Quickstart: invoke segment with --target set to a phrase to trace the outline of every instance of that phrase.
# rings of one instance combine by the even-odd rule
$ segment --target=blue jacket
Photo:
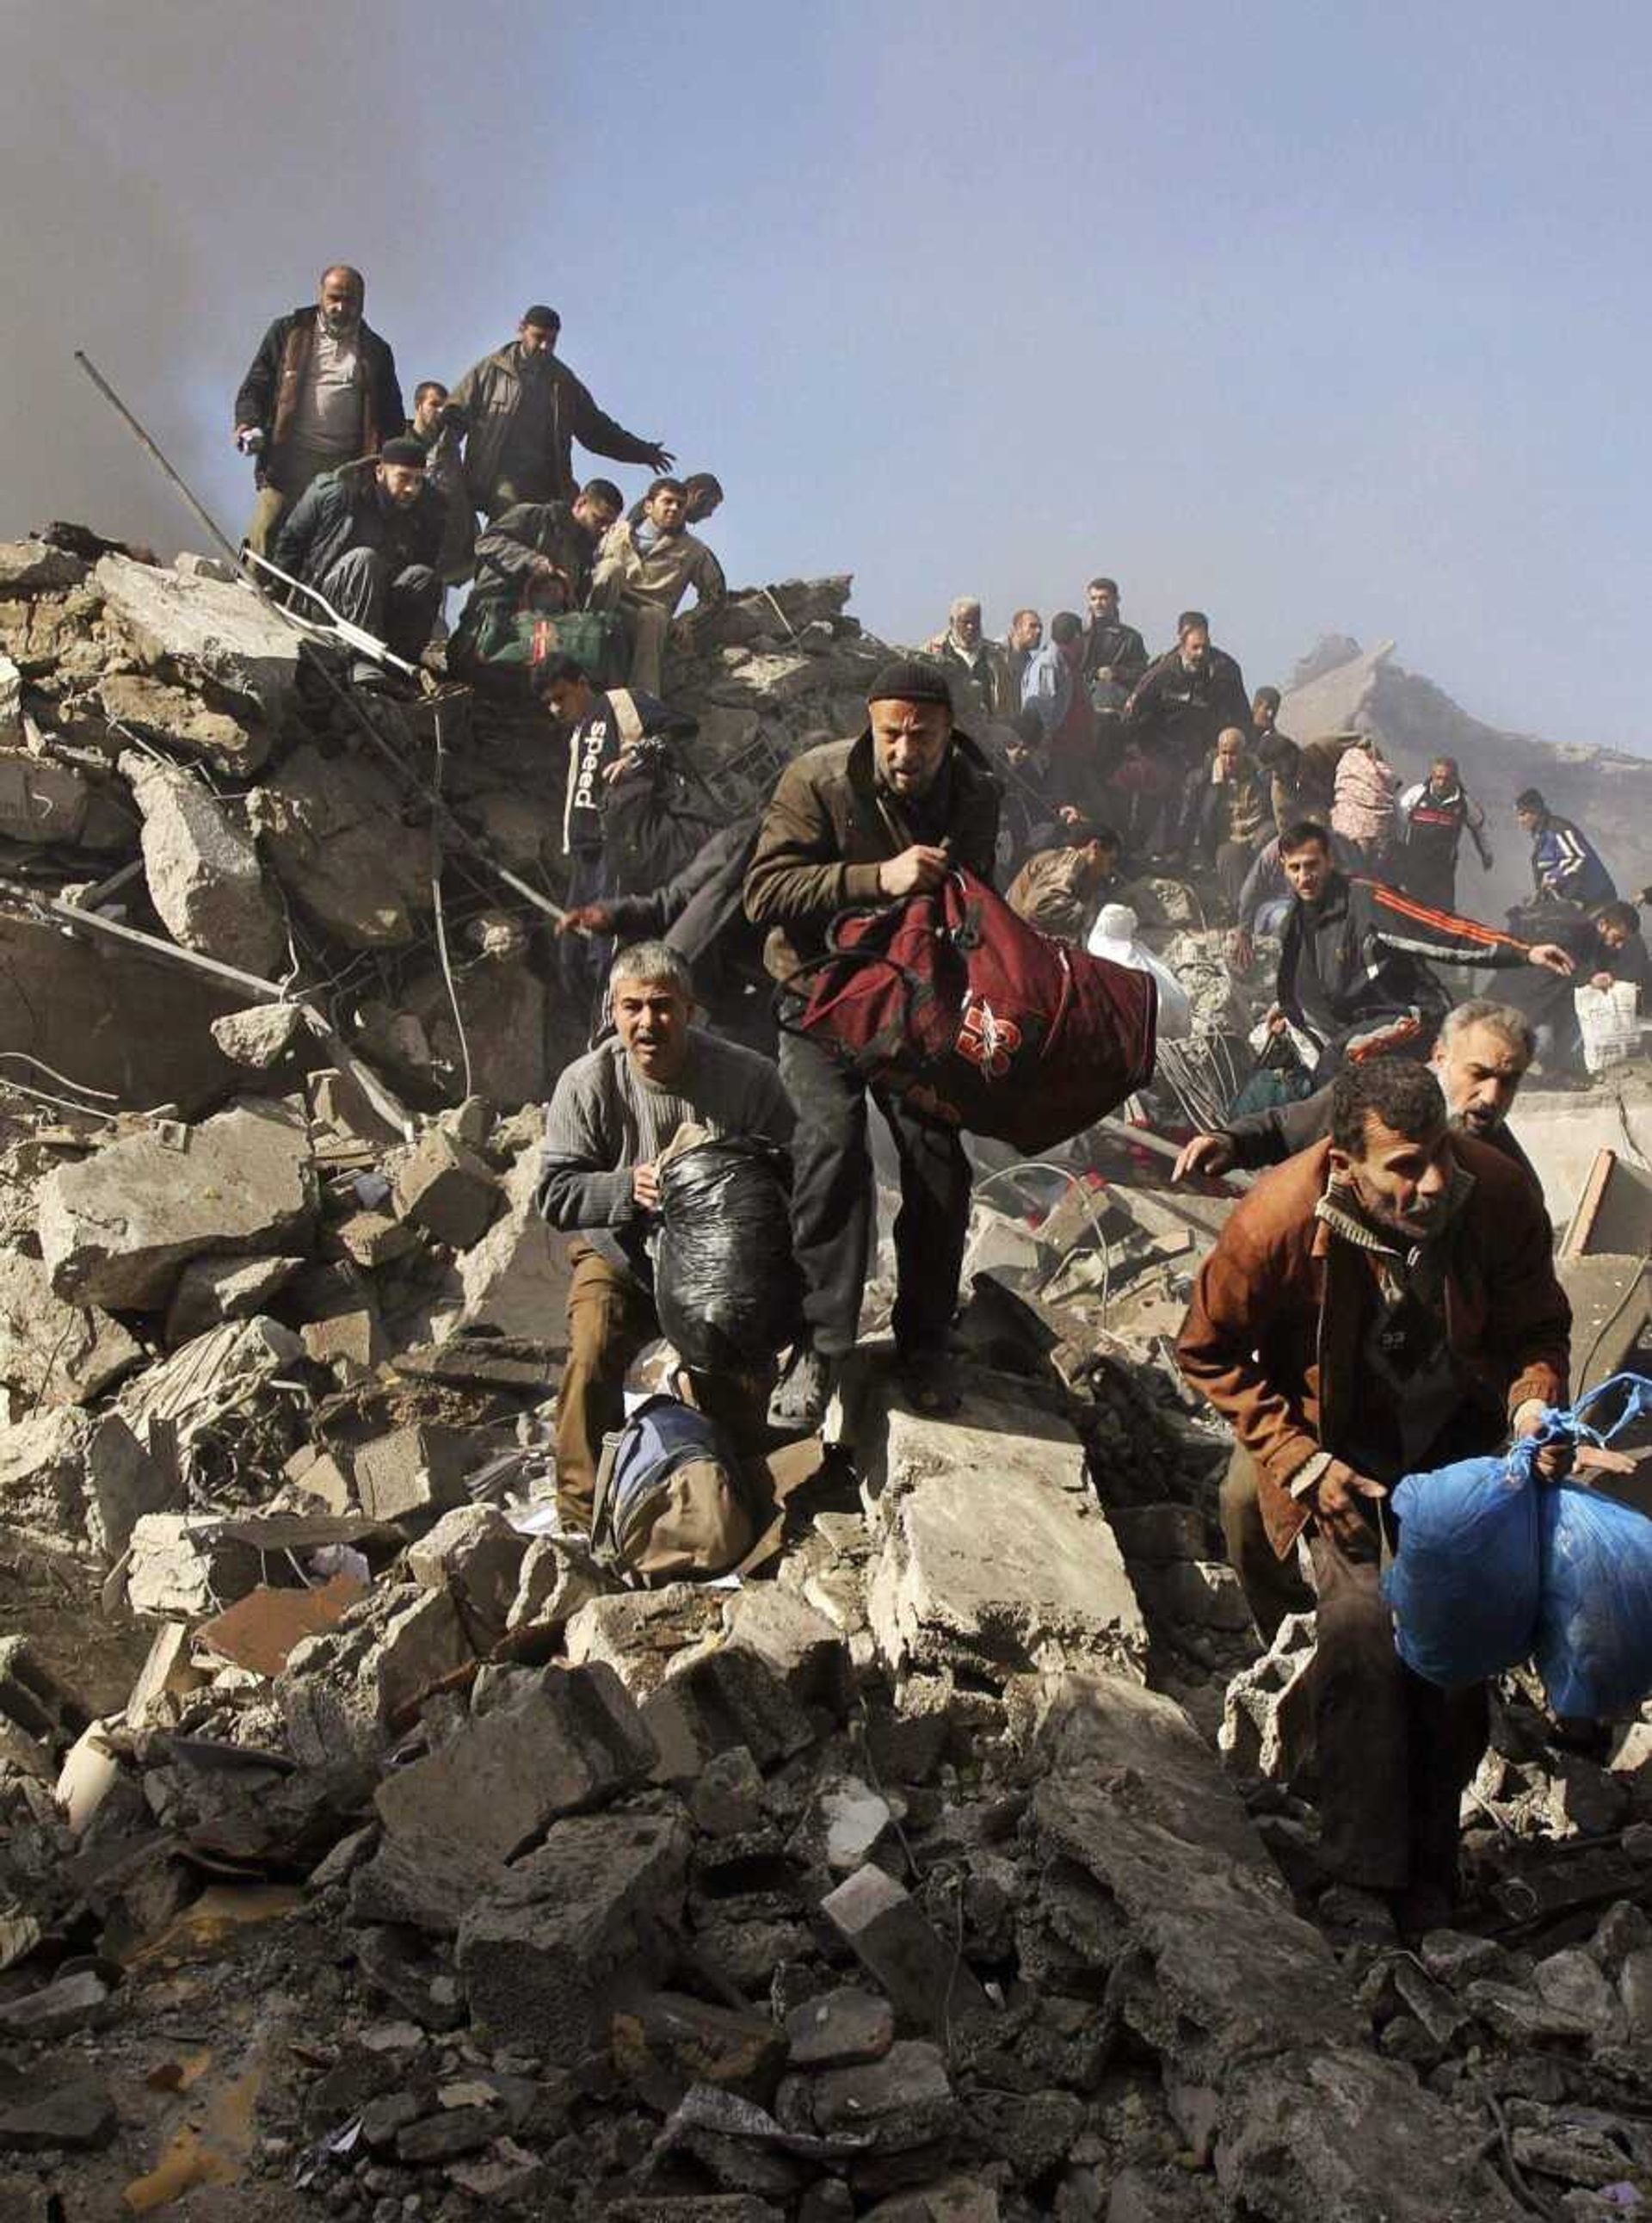
[[[1536,897],[1558,897],[1588,907],[1617,900],[1616,885],[1591,842],[1572,822],[1549,812],[1535,836],[1531,861]]]
[[[1073,668],[1059,645],[1051,640],[1030,657],[1021,678],[1021,708],[1033,710],[1039,717],[1044,740],[1047,743],[1062,725],[1071,707],[1075,681]]]

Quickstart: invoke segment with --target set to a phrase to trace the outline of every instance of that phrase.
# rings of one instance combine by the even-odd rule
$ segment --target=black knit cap
[[[424,468],[428,462],[427,451],[420,442],[411,438],[399,436],[383,442],[380,452],[380,460],[386,464]]]
[[[543,304],[536,304],[527,307],[519,322],[524,325],[544,329],[560,329],[561,320],[559,314],[555,309]]]
[[[868,705],[892,699],[922,704],[935,704],[952,708],[952,697],[945,675],[936,664],[919,658],[895,659],[882,668],[867,692]]]

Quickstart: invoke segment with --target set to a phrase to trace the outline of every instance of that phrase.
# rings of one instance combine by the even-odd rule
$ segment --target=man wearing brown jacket
[[[1379,1582],[1383,1542],[1394,1540],[1384,1500],[1402,1477],[1488,1452],[1539,1428],[1542,1407],[1565,1401],[1570,1311],[1554,1274],[1548,1220],[1535,1187],[1493,1149],[1448,1129],[1446,1105],[1432,1074],[1409,1061],[1385,1057],[1346,1069],[1336,1080],[1330,1137],[1264,1176],[1235,1210],[1200,1272],[1177,1350],[1183,1373],[1233,1426],[1236,1467],[1248,1464],[1275,1562],[1304,1552],[1318,1601],[1314,1697],[1323,1863],[1342,1882],[1393,1895],[1403,1929],[1416,1931],[1447,1918],[1455,1881],[1458,1800],[1486,1743],[1484,1686],[1447,1692],[1414,1675],[1399,1659]],[[1239,1568],[1264,1631],[1278,1617],[1265,1567]]]
[[[782,982],[822,953],[834,916],[850,907],[887,904],[937,887],[958,865],[991,878],[1001,792],[975,744],[954,728],[946,676],[932,664],[911,658],[886,665],[869,692],[869,726],[858,737],[823,744],[798,756],[783,771],[769,804],[744,884],[747,916],[769,930],[764,955],[769,972]],[[798,1117],[794,1144],[793,1234],[804,1282],[807,1340],[795,1354],[770,1412],[775,1426],[807,1430],[823,1418],[840,1360],[854,1347],[873,1228],[871,1167],[866,1137],[868,1080],[839,1065],[812,1041],[782,1032],[779,1070]],[[874,1082],[869,1090],[890,1130],[900,1166],[901,1206],[895,1228],[898,1287],[892,1325],[906,1388],[922,1409],[942,1413],[956,1404],[945,1367],[946,1338],[956,1300],[969,1212],[971,1168],[957,1131],[924,1118]]]

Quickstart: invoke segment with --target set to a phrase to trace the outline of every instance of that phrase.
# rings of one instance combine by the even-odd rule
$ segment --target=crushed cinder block
[[[1287,1781],[1304,1765],[1314,1747],[1314,1707],[1310,1676],[1315,1656],[1315,1615],[1309,1614],[1287,1615],[1267,1653],[1239,1672],[1228,1685],[1217,1746],[1239,1773]]]
[[[114,1565],[126,1550],[137,1521],[147,1515],[182,1508],[179,1481],[167,1469],[154,1461],[121,1415],[110,1412],[97,1421],[86,1443],[84,1473],[86,1533],[92,1546],[107,1564]]]
[[[532,1640],[559,1640],[568,1622],[591,1597],[598,1594],[602,1578],[587,1554],[559,1539],[538,1536],[531,1540],[522,1562],[517,1591],[509,1609],[506,1628],[514,1654],[524,1657]]]
[[[500,1187],[489,1168],[475,1153],[433,1124],[396,1166],[393,1184],[396,1212],[402,1219],[413,1223],[437,1241],[462,1250],[481,1239],[500,1203]]]
[[[89,565],[81,557],[46,540],[33,537],[0,542],[0,595],[31,595],[68,591],[86,578]]]
[[[852,1679],[848,1647],[837,1624],[803,1597],[774,1582],[751,1582],[725,1597],[722,1612],[724,1637],[729,1646],[755,1653],[799,1702],[839,1710],[849,1703]]]
[[[84,1531],[85,1462],[94,1425],[90,1415],[72,1406],[44,1408],[16,1425],[0,1430],[0,1526],[60,1546],[66,1538],[79,1537]]]
[[[269,1304],[299,1271],[305,1261],[297,1256],[242,1258],[210,1255],[190,1260],[179,1275],[166,1315],[164,1333],[166,1343],[173,1349],[227,1322],[247,1319],[267,1311]]]
[[[870,1385],[852,1426],[877,1548],[868,1590],[868,1615],[883,1658],[892,1672],[965,1666],[996,1677],[1090,1664],[1142,1679],[1148,1641],[1145,1622],[1119,1546],[1089,1483],[1083,1445],[1058,1416],[971,1386],[958,1417],[939,1421],[911,1412],[887,1381]],[[990,1550],[982,1549],[983,1508],[990,1506]]]
[[[304,1322],[298,1332],[305,1357],[313,1364],[331,1369],[345,1382],[371,1372],[389,1352],[377,1310],[364,1307],[330,1314],[320,1319]]]
[[[894,1816],[889,1800],[858,1777],[845,1775],[818,1784],[806,1815],[794,1834],[788,1849],[806,1864],[842,1878],[863,1867],[890,1828]]]
[[[287,936],[280,907],[265,880],[254,846],[231,807],[219,802],[197,774],[130,749],[118,761],[143,820],[141,846],[149,897],[168,932],[179,945],[263,979],[284,970]]]
[[[426,1757],[388,1775],[374,1797],[386,1830],[416,1828],[426,1835],[452,1836],[487,1856],[506,1861],[522,1850],[559,1817],[601,1805],[648,1778],[655,1750],[632,1703],[611,1670],[600,1666],[543,1669],[519,1698],[472,1717]]]
[[[144,1361],[144,1348],[121,1323],[98,1307],[68,1306],[53,1292],[47,1270],[42,1261],[17,1250],[0,1250],[0,1383],[12,1393],[17,1420],[41,1407],[89,1403]]]
[[[463,1300],[447,1332],[474,1329],[537,1340],[559,1353],[566,1350],[566,1306],[570,1271],[568,1240],[551,1228],[533,1205],[539,1151],[537,1143],[518,1157],[503,1183],[506,1208],[455,1262]]]
[[[235,1064],[259,1072],[271,1071],[286,1057],[312,1037],[305,1011],[295,1004],[271,1002],[228,1014],[212,1022],[210,1032],[221,1052]]]
[[[217,683],[229,695],[255,704],[263,721],[273,729],[294,699],[299,634],[244,581],[229,585],[108,553],[97,564],[92,579],[106,606],[123,625],[175,667]]]
[[[436,1424],[411,1424],[370,1440],[354,1451],[352,1464],[357,1495],[363,1512],[377,1521],[393,1521],[415,1515],[448,1510],[464,1502],[463,1477],[472,1462],[472,1448],[465,1432]]]
[[[430,1694],[472,1669],[474,1658],[453,1601],[445,1590],[430,1591],[409,1585],[382,1585],[344,1617],[337,1629],[305,1640],[295,1647],[276,1683],[291,1750],[303,1766],[323,1767],[345,1754],[375,1760],[390,1736],[411,1725],[420,1704]]]
[[[479,1654],[488,1653],[505,1634],[530,1542],[495,1506],[468,1504],[450,1510],[407,1552],[410,1577],[425,1588],[446,1588],[453,1597]]]
[[[778,2119],[788,2127],[827,2137],[852,2131],[863,2135],[880,2155],[927,2146],[952,2138],[962,2126],[964,2118],[938,2046],[923,2040],[899,2040],[883,2056],[871,2062],[787,2077],[780,2088],[776,2110]]]
[[[247,1102],[176,1135],[160,1129],[125,1135],[82,1161],[57,1168],[39,1190],[41,1248],[54,1291],[64,1297],[141,1310],[162,1304],[188,1260],[207,1251],[239,1255],[291,1249],[290,1237],[306,1237],[316,1205],[306,1126],[279,1104]]]
[[[522,2046],[559,2065],[572,2066],[607,2039],[620,1982],[660,1982],[670,1954],[664,1935],[681,1920],[691,1840],[683,1822],[666,1814],[614,1813],[568,1818],[556,1824],[543,1848],[517,1862],[496,1892],[465,1914],[458,1932],[457,1962],[474,2024],[483,2026],[493,2043]]]
[[[466,1911],[499,1887],[508,1873],[503,1864],[452,1836],[412,1828],[384,1832],[371,1855],[355,1869],[349,1879],[350,1919],[355,1924],[402,1924],[435,1936],[454,1936]]]
[[[361,1210],[349,1215],[326,1231],[324,1248],[337,1252],[360,1269],[369,1272],[410,1254],[418,1247],[419,1237],[417,1230],[382,1211]]]
[[[821,1911],[888,1996],[900,2020],[909,2027],[937,2032],[995,2012],[987,1996],[953,1946],[940,1937],[911,1896],[883,1869],[870,1864],[857,1870],[821,1901]]]
[[[659,1750],[656,1779],[670,1783],[690,1783],[710,1758],[740,1745],[765,1769],[807,1748],[814,1739],[814,1728],[807,1713],[757,1653],[724,1647],[703,1654],[662,1684],[643,1703],[643,1718]]]
[[[611,2025],[614,2066],[654,2105],[673,2106],[691,2084],[706,2084],[766,2103],[772,2096],[789,2051],[787,2035],[767,2014],[709,2003],[681,1993],[661,1991],[616,2011]]]
[[[895,2017],[887,1999],[849,1985],[807,2000],[787,2015],[784,2025],[790,2044],[789,2066],[797,2070],[845,2067],[881,2059],[890,2050],[895,2039]]]
[[[662,1685],[673,1659],[720,1629],[721,1601],[718,1594],[700,1584],[681,1581],[646,1591],[625,1591],[593,1597],[569,1617],[565,1630],[566,1654],[571,1662],[600,1662],[611,1669],[639,1703]]]
[[[222,1515],[160,1513],[141,1515],[132,1527],[127,1580],[128,1603],[135,1615],[194,1620],[210,1615],[257,1587],[261,1571],[259,1554],[249,1546],[225,1539]]]

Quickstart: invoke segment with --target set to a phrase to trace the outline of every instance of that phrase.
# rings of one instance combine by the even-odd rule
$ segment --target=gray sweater
[[[649,1219],[633,1196],[633,1168],[656,1160],[686,1120],[705,1126],[713,1137],[751,1137],[785,1145],[791,1138],[795,1116],[772,1061],[697,1028],[690,1030],[690,1052],[684,1068],[670,1086],[651,1082],[638,1072],[616,1036],[564,1068],[548,1108],[537,1206],[555,1228],[582,1233],[607,1262],[648,1287],[652,1269],[644,1247]]]

